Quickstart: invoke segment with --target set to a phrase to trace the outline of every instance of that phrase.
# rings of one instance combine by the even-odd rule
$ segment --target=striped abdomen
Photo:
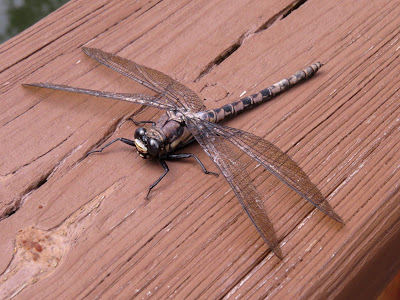
[[[221,121],[229,117],[240,113],[247,109],[252,107],[257,104],[265,102],[273,98],[283,92],[287,90],[291,87],[302,81],[311,77],[320,69],[322,65],[320,62],[317,62],[304,69],[297,72],[293,75],[288,78],[284,79],[261,91],[255,94],[248,96],[237,101],[223,106],[217,109],[208,110],[197,113],[200,118],[216,123]]]

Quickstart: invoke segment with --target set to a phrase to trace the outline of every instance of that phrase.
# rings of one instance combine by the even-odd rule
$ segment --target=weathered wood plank
[[[282,19],[296,3],[292,1],[137,1],[94,1],[90,2],[72,1],[31,28],[0,46],[2,108],[0,112],[1,183],[0,212],[1,222],[0,297],[37,298],[41,299],[99,297],[214,298],[231,297],[293,299],[349,298],[374,299],[399,268],[400,232],[399,150],[399,40],[400,8],[396,1],[348,1],[309,0]],[[270,176],[256,181],[281,242],[285,260],[279,261],[266,246],[223,178],[203,175],[198,165],[190,161],[170,164],[170,173],[154,191],[149,201],[143,200],[148,187],[161,172],[158,164],[143,160],[129,147],[120,145],[109,149],[106,153],[85,158],[86,153],[109,138],[132,137],[135,126],[125,120],[139,107],[115,101],[20,87],[23,82],[47,81],[103,90],[149,93],[145,89],[99,65],[80,52],[81,45],[100,48],[137,61],[171,75],[203,96],[208,96],[206,107],[216,107],[239,98],[243,91],[254,92],[317,60],[326,63],[316,77],[272,101],[229,121],[229,125],[249,131],[272,141],[291,155],[301,165],[346,222],[343,228]],[[210,170],[216,170],[197,144],[186,149],[199,156]],[[148,110],[140,116],[144,119],[156,118],[157,110]]]

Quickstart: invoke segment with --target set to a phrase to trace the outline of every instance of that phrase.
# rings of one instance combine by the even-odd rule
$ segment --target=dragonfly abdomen
[[[238,114],[252,107],[257,104],[265,102],[273,98],[297,84],[302,81],[311,77],[320,69],[322,65],[320,62],[316,62],[308,67],[295,73],[295,74],[287,78],[283,79],[276,83],[266,88],[255,94],[248,96],[237,101],[232,103],[227,104],[219,108],[205,111],[198,113],[201,114],[201,119],[206,119],[211,122],[216,123],[221,121],[225,119]]]

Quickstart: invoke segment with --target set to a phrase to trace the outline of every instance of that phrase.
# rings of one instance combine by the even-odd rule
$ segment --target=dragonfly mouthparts
[[[148,158],[149,156],[147,148],[145,144],[139,139],[135,139],[134,142],[137,149],[139,155],[143,158]]]

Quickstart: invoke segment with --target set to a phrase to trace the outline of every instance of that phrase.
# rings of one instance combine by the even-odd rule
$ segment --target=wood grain
[[[400,200],[399,57],[400,7],[396,1],[330,1],[326,0],[290,1],[87,1],[72,1],[0,47],[0,86],[2,106],[0,112],[0,254],[0,298],[35,299],[129,298],[184,299],[202,298],[303,299],[374,299],[400,269]],[[115,145],[104,153],[85,158],[85,154],[110,139],[120,137],[132,138],[136,126],[126,120],[140,107],[111,100],[22,87],[22,83],[44,81],[101,90],[149,93],[144,88],[98,64],[83,54],[80,49],[83,45],[103,49],[165,72],[202,95],[218,95],[204,100],[209,109],[238,99],[244,93],[253,93],[318,60],[325,64],[314,78],[271,101],[228,122],[232,126],[248,131],[271,141],[292,156],[306,172],[346,223],[343,227],[323,214],[271,176],[256,183],[277,233],[285,257],[282,262],[270,252],[222,177],[206,176],[194,161],[170,163],[170,173],[154,190],[149,201],[144,200],[147,188],[163,172],[157,163],[141,159],[128,145]],[[195,153],[211,171],[217,170],[198,145],[192,144],[185,151]],[[158,118],[158,110],[148,109],[139,116],[143,119]]]

